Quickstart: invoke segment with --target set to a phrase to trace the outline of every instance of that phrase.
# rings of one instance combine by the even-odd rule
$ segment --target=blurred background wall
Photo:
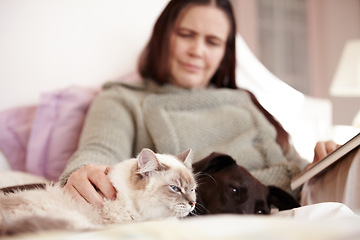
[[[329,89],[332,81],[343,49],[347,41],[353,39],[360,39],[360,0],[233,0],[238,26],[238,30],[252,50],[268,69],[281,79],[298,90],[308,95],[316,97],[327,98],[331,100],[333,105],[333,123],[340,125],[351,125],[356,114],[360,109],[360,97],[352,97],[330,96]]]
[[[51,90],[66,86],[73,82],[81,80],[85,86],[96,85],[119,76],[123,69],[131,69],[150,33],[155,19],[169,0],[133,0],[129,1],[109,0],[105,1],[93,0],[64,0],[60,1],[34,0],[0,0],[0,82],[6,82],[6,89],[0,89],[0,109],[23,104],[15,94],[22,94],[22,100],[27,99],[29,103],[33,103],[37,91]],[[239,31],[254,53],[267,68],[283,81],[298,90],[310,96],[331,99],[333,106],[333,124],[350,125],[360,106],[360,98],[337,97],[329,95],[329,88],[346,41],[350,39],[360,39],[360,0],[231,0],[234,6]],[[133,47],[128,49],[113,49],[114,44]],[[112,32],[111,38],[104,33]],[[79,69],[92,69],[89,71],[79,71]],[[138,49],[134,55],[134,48]]]

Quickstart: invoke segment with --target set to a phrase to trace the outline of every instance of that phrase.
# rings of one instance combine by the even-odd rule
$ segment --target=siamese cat
[[[0,234],[12,234],[45,230],[77,230],[96,229],[106,225],[169,217],[184,217],[194,210],[196,201],[196,182],[192,171],[190,157],[190,149],[176,156],[155,153],[149,149],[143,149],[137,157],[115,164],[107,174],[117,192],[116,200],[105,200],[101,208],[75,201],[70,194],[57,184],[53,185],[47,184],[44,189],[26,190],[8,194],[0,194]]]

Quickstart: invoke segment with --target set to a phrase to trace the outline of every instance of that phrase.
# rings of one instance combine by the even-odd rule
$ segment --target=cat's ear
[[[193,149],[189,149],[177,155],[176,157],[181,161],[189,168],[191,168],[191,156],[190,158],[192,150]]]
[[[159,164],[158,160],[155,153],[151,150],[146,148],[144,148],[140,153],[137,158],[138,162],[139,171],[138,172],[142,175],[148,175],[150,172],[154,171],[158,168]]]

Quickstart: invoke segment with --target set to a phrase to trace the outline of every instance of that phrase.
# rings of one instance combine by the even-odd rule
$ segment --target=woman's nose
[[[202,56],[205,49],[205,46],[202,40],[200,39],[194,39],[191,44],[190,49],[190,51],[189,51],[192,56],[200,57]]]

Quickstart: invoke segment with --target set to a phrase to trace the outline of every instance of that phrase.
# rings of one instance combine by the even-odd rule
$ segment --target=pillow
[[[98,91],[97,89],[92,89],[75,86],[72,86],[65,89],[59,90],[54,92],[42,94],[36,113],[34,117],[32,127],[28,141],[25,163],[25,168],[27,172],[42,176],[50,180],[58,180],[68,160],[77,148],[79,138],[84,120],[89,106]]]
[[[19,108],[6,111],[0,113],[0,149],[7,159],[12,169],[27,172],[45,177],[50,180],[57,181],[63,170],[68,160],[77,148],[79,139],[88,108],[100,89],[75,86],[70,87],[47,93],[41,94],[38,106],[32,106]],[[141,77],[137,71],[131,71],[113,81],[128,82],[133,82],[140,81]]]
[[[27,145],[30,132],[33,120],[36,110],[36,106],[26,106],[5,111],[0,113],[0,149],[7,160],[9,164],[13,170],[26,171],[25,162],[27,151]]]

